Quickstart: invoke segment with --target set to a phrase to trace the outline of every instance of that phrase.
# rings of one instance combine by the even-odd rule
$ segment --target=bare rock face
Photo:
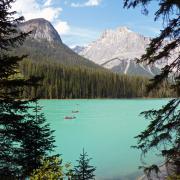
[[[150,42],[151,39],[149,37],[145,37],[139,34],[132,31],[126,27],[120,27],[114,30],[107,30],[102,34],[100,38],[90,44],[85,48],[82,49],[79,53],[79,54],[104,67],[105,68],[113,70],[115,72],[117,72],[125,74],[152,76],[159,73],[161,68],[162,68],[164,62],[162,61],[155,64],[154,66],[150,65],[146,66],[145,64],[137,64],[135,60],[135,58],[140,58],[145,52],[145,50]]]
[[[106,30],[98,40],[89,45],[89,47],[82,52],[83,55],[94,61],[98,62],[98,64],[102,64],[106,62],[111,59],[117,58],[124,59],[132,59],[138,57],[140,57],[144,52],[147,45],[150,41],[150,39],[142,36],[134,32],[133,32],[126,27],[120,27],[113,31],[114,30]]]
[[[51,43],[55,43],[62,44],[62,43],[61,39],[59,35],[55,29],[50,22],[42,18],[37,18],[39,19],[34,19],[27,21],[23,23],[18,26],[21,31],[26,32],[32,31],[30,37],[39,41],[44,40],[45,40]]]

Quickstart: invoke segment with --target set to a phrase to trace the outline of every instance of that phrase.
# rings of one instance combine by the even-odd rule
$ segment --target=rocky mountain
[[[29,54],[28,58],[35,62],[42,61],[49,61],[58,63],[66,65],[74,66],[74,65],[90,67],[95,68],[99,68],[101,67],[91,61],[77,54],[73,51],[67,46],[63,43],[58,33],[50,22],[44,19],[40,18],[41,19],[33,19],[18,25],[19,31],[28,32],[32,31],[30,35],[27,39],[22,46],[17,49],[15,53],[22,54]]]
[[[78,54],[83,51],[86,47],[84,46],[76,46],[72,48],[73,51]]]
[[[53,43],[57,43],[62,44],[61,38],[60,37],[58,33],[55,29],[50,22],[42,18],[37,18],[39,19],[34,19],[27,21],[22,24],[19,25],[19,29],[24,32],[28,32],[31,31],[30,37],[37,40],[41,41],[42,40],[47,40],[49,42]]]
[[[160,72],[160,68],[162,67],[163,61],[159,62],[154,66],[148,66],[141,64],[137,64],[135,60],[135,58],[139,58],[143,54],[144,54],[146,48],[150,41],[150,38],[141,35],[132,31],[126,27],[121,27],[114,30],[107,30],[103,33],[101,37],[87,46],[86,48],[81,48],[83,49],[79,51],[79,54],[104,67],[105,68],[110,69],[116,72],[127,74],[149,76],[153,76],[158,73]]]

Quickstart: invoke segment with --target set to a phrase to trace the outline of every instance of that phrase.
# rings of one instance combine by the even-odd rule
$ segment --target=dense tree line
[[[51,61],[61,64],[71,66],[82,66],[100,69],[102,69],[102,67],[83,57],[77,54],[64,44],[53,44],[45,40],[35,40],[31,38],[28,38],[23,44],[23,45],[13,50],[11,53],[20,56],[18,55],[24,54],[28,54],[28,58],[33,61],[36,62],[43,62],[41,61],[53,62]]]
[[[79,98],[128,98],[145,97],[146,95],[145,87],[148,83],[148,79],[143,77],[122,75],[112,73],[106,70],[103,70],[91,68],[87,68],[80,66],[66,66],[54,63],[43,62],[39,62],[35,63],[29,60],[26,60],[19,65],[23,75],[28,77],[34,75],[44,78],[43,79],[40,86],[36,88],[31,87],[26,90],[23,95],[25,97],[33,97],[36,95],[42,98],[51,99]],[[165,83],[160,90],[152,92],[149,96],[152,97],[169,97],[172,95],[171,90],[167,90],[167,83]]]

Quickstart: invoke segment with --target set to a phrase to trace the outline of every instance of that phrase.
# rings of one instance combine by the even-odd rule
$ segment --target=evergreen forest
[[[83,66],[68,66],[53,62],[52,63],[44,61],[33,62],[33,61],[27,59],[20,63],[21,76],[30,77],[35,75],[42,78],[42,80],[39,87],[28,87],[23,93],[23,98],[29,97],[33,97],[37,96],[43,99],[58,99],[93,98],[129,98],[152,97],[156,98],[163,97],[171,97],[176,95],[172,91],[168,86],[168,82],[164,82],[160,89],[154,91],[147,95],[146,92],[146,86],[149,82],[149,79],[145,77],[123,75],[111,72],[107,70],[102,69],[90,68]]]

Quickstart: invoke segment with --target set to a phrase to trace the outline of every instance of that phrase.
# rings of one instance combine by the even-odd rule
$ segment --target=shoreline
[[[74,98],[70,99],[72,98],[66,99],[37,99],[40,100],[150,100],[151,99],[155,100],[168,99],[166,100],[170,99],[168,100],[173,99],[175,98],[171,97],[168,97],[170,98]]]

